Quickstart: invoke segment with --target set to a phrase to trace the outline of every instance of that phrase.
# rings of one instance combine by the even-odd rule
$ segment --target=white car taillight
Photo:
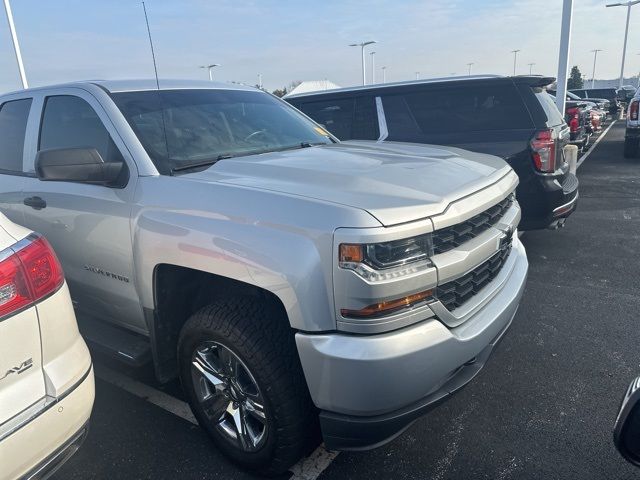
[[[0,263],[0,318],[23,309],[54,292],[64,283],[64,276],[62,268],[55,254],[46,239],[34,234],[2,252]]]
[[[532,155],[535,167],[539,171],[545,173],[551,173],[555,171],[556,167],[556,148],[554,134],[554,130],[543,130],[537,132],[531,142]]]

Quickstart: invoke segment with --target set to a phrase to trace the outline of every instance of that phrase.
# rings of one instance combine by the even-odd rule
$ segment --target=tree
[[[577,65],[571,68],[570,76],[567,82],[567,89],[579,89],[583,88],[584,83],[583,82],[582,75]]]
[[[302,83],[300,80],[295,80],[297,81],[293,81],[287,86],[286,86],[281,89],[277,89],[272,92],[272,94],[278,97],[282,97]]]

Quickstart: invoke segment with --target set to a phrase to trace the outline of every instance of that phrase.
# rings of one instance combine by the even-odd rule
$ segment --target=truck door
[[[37,151],[47,149],[87,147],[95,148],[106,162],[125,160],[128,169],[122,188],[63,181],[45,182],[34,176],[26,177],[23,189],[24,199],[24,222],[26,226],[45,235],[59,256],[65,272],[79,320],[86,318],[111,322],[142,332],[146,331],[142,310],[135,286],[132,252],[132,236],[130,226],[131,203],[138,174],[133,160],[103,108],[92,95],[80,88],[57,89],[54,94],[44,95],[40,102],[42,106],[41,121],[30,152],[32,170]]]

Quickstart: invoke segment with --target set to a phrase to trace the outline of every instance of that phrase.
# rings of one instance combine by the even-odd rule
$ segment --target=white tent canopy
[[[303,81],[291,91],[285,96],[304,93],[327,90],[340,88],[340,86],[330,81],[325,79],[326,80],[321,80]]]

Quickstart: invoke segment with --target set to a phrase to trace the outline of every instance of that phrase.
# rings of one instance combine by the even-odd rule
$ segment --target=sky
[[[379,43],[367,48],[376,52],[375,59],[377,81],[381,80],[381,67],[386,65],[387,81],[414,80],[416,71],[424,78],[467,74],[468,62],[473,62],[473,73],[512,74],[513,50],[519,48],[517,74],[529,73],[529,63],[536,63],[532,72],[556,76],[558,59],[562,0],[321,0],[311,1],[269,0],[253,1],[231,0],[146,0],[160,78],[207,79],[207,72],[197,66],[212,63],[222,64],[214,70],[215,80],[255,84],[260,72],[265,89],[274,90],[297,80],[330,80],[343,87],[361,83],[360,49],[347,45],[373,39]],[[10,0],[30,87],[75,80],[153,77],[153,68],[141,2],[137,0]],[[570,65],[576,65],[591,78],[594,48],[599,48],[596,78],[615,78],[619,75],[626,8],[605,8],[606,0],[575,0]],[[19,89],[21,85],[4,12],[0,12],[0,92]],[[640,3],[632,12],[625,74],[629,76],[640,72],[640,28]],[[367,54],[367,78],[371,82],[371,60]]]

